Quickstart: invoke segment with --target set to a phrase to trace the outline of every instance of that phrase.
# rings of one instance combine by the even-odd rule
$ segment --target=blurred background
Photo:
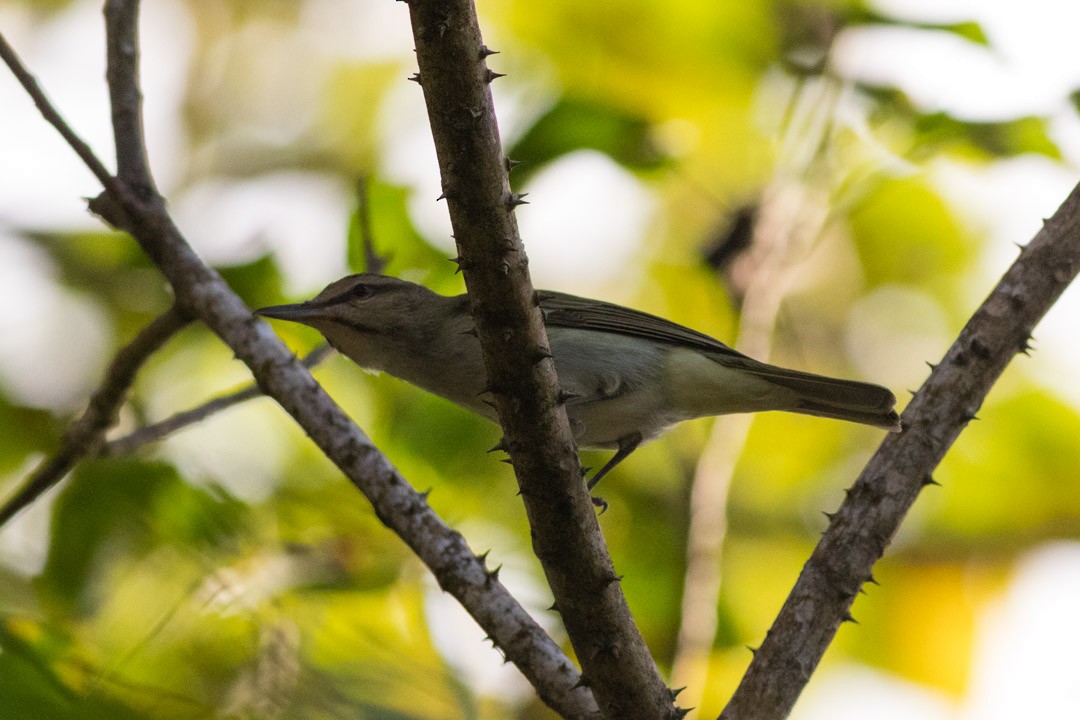
[[[906,402],[999,276],[1076,183],[1080,152],[1080,64],[1074,61],[1080,6],[1070,0],[718,0],[478,1],[492,69],[505,74],[492,87],[517,190],[531,193],[518,215],[536,285],[614,301],[668,317],[786,366],[883,383]],[[85,462],[61,485],[0,530],[0,718],[547,718],[553,715],[332,466],[271,401],[256,399],[121,456]],[[156,0],[143,4],[143,74],[149,153],[159,186],[191,243],[253,307],[306,298],[340,275],[363,269],[361,198],[387,271],[450,294],[464,291],[447,258],[454,254],[420,88],[405,80],[415,69],[407,5],[386,0]],[[794,718],[1070,718],[1080,704],[1074,657],[1080,638],[1080,380],[1076,372],[1079,293],[1072,288],[1036,332],[1035,352],[1013,363],[940,468],[866,588],[794,712]],[[731,693],[833,510],[882,437],[880,431],[812,418],[773,415],[688,423],[639,451],[601,485],[611,509],[600,518],[632,609],[658,662],[700,717],[715,716]],[[4,71],[0,93],[0,499],[57,447],[64,426],[84,405],[113,352],[171,303],[167,287],[132,241],[90,218],[83,199],[100,189]],[[446,520],[503,569],[500,577],[561,643],[566,643],[536,560],[510,468],[484,452],[499,437],[496,427],[391,378],[366,374],[336,355],[315,370],[318,378]],[[104,159],[111,156],[100,2],[1,1],[0,27],[67,118]],[[205,328],[188,327],[142,370],[113,438],[247,384],[248,373]],[[282,323],[274,327],[301,355],[320,343],[314,331]]]

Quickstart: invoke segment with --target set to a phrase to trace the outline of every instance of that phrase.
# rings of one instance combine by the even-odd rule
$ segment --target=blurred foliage
[[[0,718],[543,718],[552,716],[478,638],[465,640],[468,622],[441,609],[432,580],[353,489],[270,402],[262,400],[222,414],[134,457],[84,462],[60,490],[4,529],[0,549]],[[731,340],[738,329],[739,292],[717,279],[738,277],[740,248],[716,256],[714,244],[743,212],[745,226],[777,178],[795,178],[825,196],[830,216],[801,281],[781,311],[774,352],[777,362],[899,386],[900,378],[874,375],[844,349],[882,339],[849,337],[851,308],[874,292],[893,288],[933,300],[955,330],[967,318],[984,248],[923,167],[940,160],[973,167],[1024,154],[1061,160],[1047,117],[1025,116],[978,123],[919,106],[901,89],[836,76],[828,60],[835,39],[852,26],[901,27],[991,44],[977,23],[929,24],[887,17],[856,0],[553,1],[541,3],[480,2],[484,30],[501,51],[488,64],[509,74],[494,86],[514,108],[508,155],[525,163],[511,177],[518,189],[571,153],[586,149],[607,156],[657,199],[656,218],[623,281],[589,290]],[[357,187],[364,187],[376,252],[389,260],[388,270],[446,293],[462,292],[446,243],[416,218],[417,180],[401,168],[434,163],[429,144],[409,133],[425,124],[416,88],[404,80],[413,69],[410,39],[388,51],[381,36],[407,38],[407,8],[328,2],[189,2],[192,49],[182,97],[179,144],[190,149],[169,197],[178,198],[205,182],[303,170],[333,179],[353,204],[345,238],[300,237],[308,255],[340,239],[340,272],[365,269]],[[1011,370],[1009,391],[995,392],[947,459],[877,577],[884,583],[854,606],[862,626],[843,629],[826,662],[859,661],[959,697],[967,690],[978,614],[1002,591],[1015,558],[1042,543],[1080,533],[1080,414],[1022,372]],[[825,524],[820,511],[834,509],[881,433],[802,417],[767,414],[756,421],[732,485],[716,643],[700,717],[715,715],[734,685]],[[514,588],[546,623],[556,625],[538,565],[528,552],[528,529],[510,470],[484,451],[497,441],[497,427],[390,377],[368,375],[337,357],[317,369],[318,378],[450,523],[528,581]],[[688,520],[688,483],[709,425],[689,423],[638,452],[602,485],[611,509],[601,520],[635,615],[662,668],[670,669],[678,628]],[[43,226],[14,231],[48,260],[39,282],[96,309],[115,349],[170,303],[168,290],[134,243],[116,232]],[[119,434],[235,387],[244,376],[216,341],[202,331],[182,333],[147,367],[120,419]],[[9,493],[39,459],[54,450],[74,407],[31,406],[6,378],[0,389],[0,492]],[[287,301],[293,269],[277,246],[257,248],[217,269],[253,307]],[[48,27],[74,3],[7,0],[5,10],[25,13],[26,27]],[[819,143],[802,152],[797,124],[808,109],[828,119]],[[364,38],[339,48],[331,27],[309,24],[328,11]],[[320,342],[307,328],[275,324],[282,337],[301,354]],[[67,330],[42,312],[38,321],[61,338]],[[586,452],[584,464],[596,466],[607,454]]]

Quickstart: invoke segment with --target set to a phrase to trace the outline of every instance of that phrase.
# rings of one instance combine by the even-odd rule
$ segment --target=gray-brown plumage
[[[655,316],[608,303],[542,290],[539,296],[560,383],[568,398],[567,412],[580,446],[618,449],[617,454],[590,482],[590,487],[645,440],[652,439],[677,422],[693,418],[731,413],[779,410],[850,421],[897,431],[901,428],[892,392],[880,386],[786,369],[756,361],[706,335]],[[303,323],[319,330],[332,346],[364,368],[387,372],[497,422],[495,411],[484,399],[486,377],[478,341],[469,331],[472,325],[467,296],[446,297],[411,282],[380,275],[358,274],[337,280],[308,302],[258,309],[260,315]]]

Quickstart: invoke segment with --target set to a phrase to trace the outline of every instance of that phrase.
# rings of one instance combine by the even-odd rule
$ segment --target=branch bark
[[[93,206],[130,233],[171,284],[181,308],[203,320],[251,370],[259,386],[285,409],[372,504],[379,519],[402,538],[435,575],[441,587],[458,599],[493,641],[533,684],[542,699],[566,718],[595,718],[596,704],[569,660],[471,551],[462,536],[448,527],[318,384],[264,322],[258,320],[216,272],[201,262],[166,213],[163,199],[153,191],[143,198],[126,183],[114,178],[54,108],[1,34],[0,55],[45,117],[71,145],[107,190]],[[108,63],[136,64],[139,54],[111,41]],[[109,92],[114,102],[139,103],[139,91],[116,87]],[[137,72],[129,69],[107,74],[115,82],[137,83]],[[119,2],[113,9],[133,16],[138,4]],[[132,178],[137,187],[154,188],[151,178]],[[138,110],[126,109],[126,117],[138,116]],[[136,142],[123,139],[124,147],[134,147]],[[116,32],[110,20],[108,32]]]
[[[133,452],[142,446],[160,441],[184,428],[202,421],[217,413],[246,401],[265,396],[257,385],[249,385],[243,389],[211,399],[193,408],[176,413],[160,421],[142,427],[124,436],[104,443],[97,454],[102,457],[123,455]],[[332,351],[329,345],[324,344],[317,347],[301,360],[305,368],[312,369],[328,356]]]
[[[746,207],[740,214],[749,238],[749,247],[735,250],[740,256],[728,273],[729,289],[740,300],[739,329],[734,348],[761,361],[769,361],[780,308],[803,264],[820,239],[830,219],[831,199],[826,188],[834,186],[836,167],[830,160],[838,97],[834,83],[798,81],[791,96],[773,180],[765,188],[753,212]],[[691,482],[690,511],[681,619],[672,672],[673,684],[687,687],[681,699],[698,707],[703,699],[716,632],[723,563],[723,547],[727,532],[728,494],[738,460],[744,449],[755,414],[733,414],[716,418]]]
[[[850,620],[849,608],[864,582],[872,581],[872,568],[890,542],[922,487],[933,482],[931,475],[1014,355],[1027,350],[1032,330],[1080,270],[1080,184],[1022,252],[964,328],[958,338],[903,412],[904,433],[889,435],[853,485],[808,562],[732,698],[720,717],[724,720],[786,718],[842,622]]]
[[[189,324],[191,319],[175,305],[154,320],[118,352],[106,371],[104,380],[92,396],[84,413],[68,427],[63,436],[60,448],[56,454],[41,463],[15,495],[0,508],[0,527],[49,489],[61,481],[78,461],[98,450],[109,427],[114,424],[117,413],[142,365],[174,335]]]
[[[491,52],[483,43],[472,0],[409,0],[419,70],[418,79],[424,93],[442,177],[443,195],[447,202],[459,252],[457,260],[465,279],[492,393],[531,526],[534,551],[541,562],[583,671],[605,716],[619,720],[673,718],[681,715],[631,617],[584,483],[542,319],[513,211],[523,200],[510,190],[489,84],[498,77],[484,62]]]
[[[710,656],[715,640],[723,561],[723,547],[727,531],[728,494],[737,463],[748,438],[754,414],[732,414],[715,418],[708,442],[698,461],[691,485],[690,511],[681,618],[672,674],[675,685],[688,687],[683,700],[697,706],[704,696]],[[767,363],[771,352],[777,317],[796,272],[820,236],[828,218],[828,199],[795,172],[777,177],[763,195],[755,230],[747,285],[744,294],[735,349]],[[810,142],[820,139],[812,133],[805,133]]]

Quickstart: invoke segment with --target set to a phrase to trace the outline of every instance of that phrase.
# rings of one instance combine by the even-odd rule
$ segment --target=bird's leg
[[[641,443],[644,437],[639,433],[633,433],[617,440],[617,450],[615,454],[588,482],[587,487],[591,491],[603,477],[634,451]],[[593,504],[606,510],[607,504],[602,498],[592,497]]]

